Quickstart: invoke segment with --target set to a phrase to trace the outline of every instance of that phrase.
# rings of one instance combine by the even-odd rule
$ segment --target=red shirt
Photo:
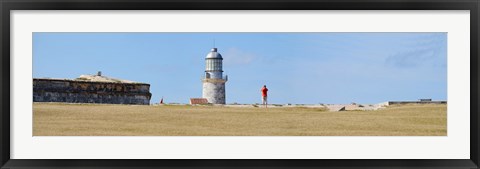
[[[264,86],[261,90],[262,94],[262,96],[265,96],[263,97],[267,96],[268,89],[265,87]]]

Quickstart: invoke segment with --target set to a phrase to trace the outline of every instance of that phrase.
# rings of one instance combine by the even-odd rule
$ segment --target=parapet
[[[149,90],[150,84],[117,79],[96,75],[83,75],[76,79],[62,79],[40,78],[33,78],[33,102],[58,102],[81,103],[92,103],[115,104],[137,104],[146,105],[150,104],[151,94]]]

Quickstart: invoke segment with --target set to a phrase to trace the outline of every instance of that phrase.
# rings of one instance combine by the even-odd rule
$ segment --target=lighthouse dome
[[[211,52],[208,53],[206,57],[207,59],[209,58],[218,59],[222,59],[222,58],[221,54],[217,52],[217,48],[213,48],[212,47]]]

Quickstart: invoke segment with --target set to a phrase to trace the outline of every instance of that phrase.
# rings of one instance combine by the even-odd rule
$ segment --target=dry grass
[[[206,106],[144,106],[122,105],[78,104],[44,103],[33,103],[33,136],[40,136],[447,136],[447,105],[413,105],[391,106],[386,109],[374,111],[357,111],[329,112],[322,109],[308,108],[273,108],[269,109],[255,108],[241,108]]]

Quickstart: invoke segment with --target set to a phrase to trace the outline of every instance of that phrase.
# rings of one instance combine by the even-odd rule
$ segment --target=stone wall
[[[216,104],[225,104],[226,102],[225,95],[225,83],[226,81],[222,79],[204,79],[203,82],[203,88],[202,97],[207,99],[209,103]]]
[[[447,104],[447,101],[389,101],[388,104],[389,105],[404,104]]]
[[[37,79],[33,78],[33,102],[58,102],[81,103],[93,103],[116,104],[135,104],[148,105],[150,102],[151,94],[149,91],[150,85],[143,83],[123,83],[101,82],[88,82],[73,80],[43,79]]]

